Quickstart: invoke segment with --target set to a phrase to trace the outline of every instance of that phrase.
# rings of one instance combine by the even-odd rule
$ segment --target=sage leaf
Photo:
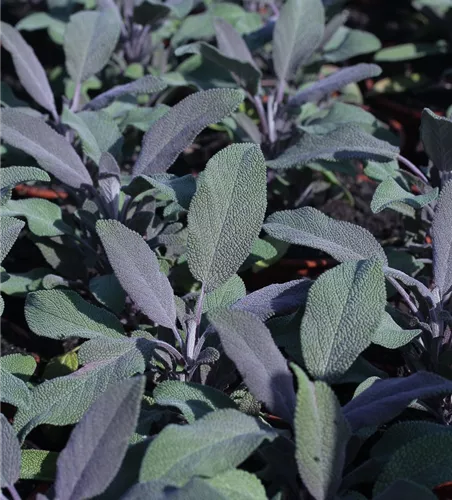
[[[27,381],[33,374],[36,368],[37,364],[33,356],[29,355],[17,354],[3,355],[0,362],[2,368],[10,373],[15,376],[23,380],[23,381]]]
[[[321,0],[286,0],[281,10],[274,29],[273,38],[273,62],[276,73],[280,81],[285,81],[293,77],[298,69],[309,61],[311,56],[319,46],[323,38],[325,19],[324,7]]]
[[[171,329],[175,327],[176,315],[176,310],[173,291],[167,277],[162,273],[156,256],[140,235],[114,220],[102,220],[97,222],[96,229],[106,252],[108,259],[119,282],[123,288],[144,314],[157,323]]]
[[[69,75],[76,85],[85,81],[90,77],[94,75],[104,68],[114,50],[120,35],[120,25],[114,13],[110,11],[97,12],[91,11],[82,11],[72,15],[65,31],[64,42],[63,46],[66,58],[66,68]]]
[[[127,380],[115,385],[109,386],[105,392],[95,401],[72,432],[67,444],[58,457],[55,487],[55,496],[62,499],[77,500],[84,498],[91,498],[104,492],[117,473],[127,450],[130,438],[137,424],[141,400],[144,388],[144,376]]]
[[[96,111],[106,107],[120,97],[127,95],[151,94],[159,92],[165,89],[168,85],[161,79],[152,75],[148,75],[126,84],[116,86],[109,90],[98,95],[84,106],[84,110]]]
[[[89,287],[90,291],[97,300],[118,315],[123,311],[125,304],[126,294],[113,273],[101,276],[96,276],[91,279],[89,283]]]
[[[53,117],[58,117],[55,105],[54,97],[44,70],[31,47],[26,42],[17,30],[5,22],[1,22],[1,36],[2,46],[11,54],[16,71],[20,81],[25,90],[29,93],[37,103],[52,113]]]
[[[433,249],[433,271],[435,283],[443,297],[447,295],[452,287],[452,233],[451,229],[452,213],[452,179],[441,189],[431,228],[432,243]]]
[[[19,375],[11,364],[10,361],[10,356],[2,356],[0,359],[0,399],[1,401],[12,405],[18,408],[24,408],[28,406],[30,402],[30,392],[24,380]]]
[[[1,488],[8,486],[13,486],[19,478],[21,455],[19,442],[13,429],[4,415],[0,413],[0,420],[1,450],[1,480],[0,484]]]
[[[124,330],[121,323],[112,313],[93,305],[86,301],[74,291],[53,289],[55,290],[42,290],[27,294],[25,306],[25,318],[30,329],[37,335],[62,340],[70,337],[89,338],[101,337],[106,338],[123,338]]]
[[[11,187],[24,182],[33,181],[50,182],[50,178],[47,173],[39,168],[34,167],[22,166],[15,166],[9,167],[2,168],[2,174],[0,177],[0,188],[2,191],[2,197],[3,195],[3,190],[6,188]]]
[[[55,480],[56,470],[56,465],[58,454],[59,453],[50,451],[34,449],[25,449],[21,451],[20,479],[29,479],[39,481],[45,481],[52,482]]]
[[[381,322],[372,338],[372,343],[382,346],[389,349],[397,349],[409,343],[421,334],[422,330],[418,329],[406,330],[402,329],[392,318],[388,312],[384,312]]]
[[[324,380],[330,383],[339,380],[363,351],[371,344],[374,335],[380,325],[386,303],[385,281],[381,262],[375,259],[370,260],[344,263],[322,274],[310,288],[306,305],[300,328],[300,340],[303,358],[306,368],[313,377]]]
[[[241,278],[237,275],[233,275],[231,278],[218,288],[212,292],[206,294],[203,304],[203,313],[207,313],[208,311],[212,311],[218,308],[224,308],[229,306],[246,295],[246,288]]]
[[[313,135],[305,133],[297,143],[290,147],[277,158],[267,162],[268,167],[278,170],[286,169],[307,164],[315,160],[340,161],[346,159],[365,159],[379,161],[387,161],[396,158],[399,152],[398,148],[385,141],[378,139],[366,132],[357,124],[341,125],[326,135]]]
[[[243,100],[243,94],[240,90],[226,89],[214,89],[195,93],[182,100],[156,121],[143,138],[142,149],[133,170],[134,175],[164,172],[173,164],[177,157],[194,139],[204,128],[221,120],[233,112]]]
[[[0,217],[0,238],[1,242],[0,249],[0,262],[2,262],[8,254],[19,235],[25,224],[24,222],[13,217]]]
[[[214,25],[218,48],[225,55],[240,61],[247,62],[259,71],[246,43],[239,32],[228,22],[224,19],[219,17],[214,20]]]
[[[259,146],[252,144],[234,144],[222,150],[211,158],[197,185],[197,190],[191,202],[188,217],[188,252],[187,257],[190,270],[195,278],[202,282],[208,293],[227,281],[239,268],[249,254],[254,241],[258,237],[266,210],[266,172],[265,161]]]
[[[309,207],[303,207],[299,209],[276,212],[269,217],[263,227],[266,232],[274,238],[294,244],[306,246],[324,251],[340,262],[368,259],[375,257],[387,265],[387,258],[382,247],[372,234],[364,228],[347,222],[334,220],[316,209]]]
[[[235,468],[253,453],[256,448],[265,440],[271,441],[276,438],[276,433],[261,425],[258,420],[233,409],[224,409],[209,413],[192,424],[183,426],[171,424],[165,427],[150,444],[143,459],[139,475],[140,482],[152,481],[161,479],[165,481],[167,485],[178,486],[183,486],[194,476],[212,477]],[[209,460],[204,459],[208,456]]]
[[[66,139],[57,133],[42,120],[25,114],[12,108],[2,109],[2,123],[1,134],[4,141],[32,156],[42,168],[53,175],[62,182],[74,188],[79,188],[84,185],[92,185],[92,180],[86,168],[75,151]]]
[[[222,309],[208,314],[209,319],[218,332],[225,353],[234,363],[242,376],[245,383],[253,396],[260,401],[264,402],[271,412],[283,418],[288,422],[292,421],[295,404],[295,395],[292,378],[286,361],[274,342],[270,332],[261,320],[252,314],[245,311]]]
[[[434,165],[439,171],[448,172],[452,171],[452,148],[451,144],[452,130],[452,120],[437,115],[430,110],[425,108],[422,113],[420,134],[425,150]]]
[[[311,382],[303,371],[295,365],[291,365],[298,382],[297,400],[295,412],[294,425],[296,449],[296,459],[300,475],[304,484],[315,500],[326,500],[335,496],[342,479],[342,473],[345,461],[346,448],[351,435],[348,425],[342,413],[340,405],[333,391],[326,383],[319,381]]]
[[[193,383],[184,383],[177,381],[167,380],[158,384],[153,393],[153,397],[156,403],[161,406],[172,406],[179,409],[189,423],[194,422],[208,413],[220,409],[233,408],[238,409],[234,401],[222,392],[209,386]]]

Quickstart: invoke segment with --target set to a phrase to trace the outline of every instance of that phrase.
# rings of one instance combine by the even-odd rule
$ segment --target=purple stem
[[[397,155],[397,159],[406,166],[416,175],[427,184],[429,184],[429,182],[425,175],[421,172],[419,168],[402,155]]]

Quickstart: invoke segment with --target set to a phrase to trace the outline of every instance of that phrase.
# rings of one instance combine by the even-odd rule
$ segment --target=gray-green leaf
[[[13,217],[0,217],[0,238],[1,242],[0,249],[0,262],[2,262],[5,258],[11,249],[13,245],[17,239],[21,231],[25,224],[24,222]]]
[[[2,173],[0,177],[0,188],[2,191],[6,188],[14,186],[21,183],[31,181],[35,181],[50,182],[50,178],[46,172],[39,168],[34,167],[22,166],[14,166],[2,168]]]
[[[382,346],[389,349],[396,349],[405,345],[412,341],[422,333],[421,329],[406,330],[402,329],[392,318],[389,313],[385,312],[384,311],[381,322],[374,334],[372,338],[372,343]]]
[[[421,137],[425,150],[437,169],[441,171],[452,171],[452,147],[451,143],[452,131],[452,120],[445,117],[440,117],[425,107],[422,114],[421,125]]]
[[[244,282],[239,276],[235,274],[217,289],[210,293],[206,294],[203,306],[203,313],[214,310],[218,308],[224,308],[233,304],[246,295],[246,288]]]
[[[1,455],[1,480],[0,484],[1,488],[8,486],[13,486],[19,478],[21,455],[19,442],[13,429],[4,415],[0,413]]]

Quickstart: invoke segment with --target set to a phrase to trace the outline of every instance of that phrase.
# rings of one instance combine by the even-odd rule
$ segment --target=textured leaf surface
[[[301,369],[294,365],[293,369],[298,381],[297,401],[294,422],[296,449],[296,458],[299,472],[305,486],[316,500],[325,500],[329,498],[333,498],[340,484],[345,460],[346,446],[351,435],[346,421],[342,414],[340,405],[332,389],[324,382],[311,382]]]
[[[30,367],[26,366],[30,362],[18,359],[18,355],[9,355],[0,357],[0,399],[1,401],[12,405],[18,408],[22,407],[24,408],[28,406],[30,401],[30,391],[25,382],[29,378],[22,372],[26,371],[28,372]]]
[[[274,29],[273,38],[273,62],[276,73],[280,81],[285,81],[293,77],[299,67],[307,63],[309,59],[320,44],[323,38],[325,19],[324,7],[321,0],[287,0],[282,7]]]
[[[452,462],[450,459],[450,451],[452,447],[452,432],[444,433],[432,434],[420,437],[408,443],[395,451],[378,478],[374,488],[374,495],[380,493],[398,479],[410,480],[418,484],[431,489],[445,482],[449,482],[452,477]]]
[[[0,414],[1,453],[1,487],[10,486],[14,485],[19,478],[21,454],[20,453],[20,447],[15,432],[4,415]]]
[[[264,225],[265,231],[273,237],[290,243],[314,248],[324,251],[340,262],[365,259],[376,257],[387,265],[387,259],[383,249],[379,243],[370,232],[359,226],[346,222],[334,220],[316,209],[309,207],[304,207],[299,209],[276,212],[267,219]]]
[[[26,218],[30,231],[34,234],[40,237],[48,236],[49,237],[61,235],[72,230],[62,221],[62,212],[60,207],[54,203],[44,199],[34,199],[33,198],[20,200],[10,200],[0,208],[0,215],[5,216],[14,216]]]
[[[44,450],[30,449],[26,449],[21,451],[20,478],[23,479],[30,479],[44,481],[54,481],[56,472],[56,465],[58,453]]]
[[[13,375],[27,382],[35,370],[37,365],[35,360],[33,356],[29,355],[17,354],[3,355],[1,358],[0,365],[1,363],[1,368],[7,371]]]
[[[159,78],[151,75],[147,75],[129,83],[122,85],[116,86],[109,90],[97,96],[85,105],[84,109],[95,111],[106,107],[116,99],[122,96],[127,95],[152,94],[163,90],[168,86],[165,82]]]
[[[452,145],[451,141],[452,133],[452,122],[450,119],[436,115],[430,110],[426,108],[422,113],[421,128],[421,137],[425,150],[437,169],[441,171],[452,171]]]
[[[176,311],[173,291],[167,277],[162,273],[156,256],[140,235],[124,226],[120,222],[113,220],[101,220],[96,225],[96,229],[106,252],[110,263],[122,287],[141,310],[145,314],[153,321],[163,326],[173,329],[176,319]]]
[[[249,254],[254,241],[257,237],[261,228],[266,208],[266,172],[265,161],[259,147],[253,144],[234,144],[222,150],[210,159],[205,170],[197,184],[197,191],[191,202],[188,217],[188,253],[187,257],[190,269],[194,277],[203,283],[207,291],[212,291],[228,280],[238,269]]]
[[[141,377],[127,380],[109,387],[93,404],[72,432],[67,444],[59,456],[57,466],[57,473],[55,485],[55,494],[57,498],[76,500],[83,498],[91,498],[104,492],[117,473],[127,450],[130,438],[136,427],[145,380]]]
[[[285,359],[274,343],[270,332],[260,319],[248,312],[244,311],[223,309],[209,314],[209,319],[217,330],[225,353],[234,363],[242,376],[246,385],[255,398],[265,403],[268,408],[272,413],[282,417],[288,422],[292,421],[295,404],[295,395],[292,378]]]
[[[104,337],[115,338],[123,338],[124,330],[120,321],[111,313],[106,310],[93,305],[86,301],[74,291],[53,289],[55,290],[45,290],[29,293],[26,300],[25,309],[25,317],[31,330],[38,335],[61,340],[71,337],[88,338]]]
[[[78,358],[83,367],[71,375],[55,378],[44,382],[35,387],[31,392],[31,403],[27,409],[19,409],[15,417],[14,427],[22,439],[35,427],[42,424],[61,425],[68,425],[77,423],[92,403],[108,386],[119,382],[138,373],[143,373],[153,350],[152,344],[142,337],[133,339],[93,339],[83,344],[78,352]]]
[[[141,151],[133,171],[134,175],[164,172],[173,164],[177,157],[194,139],[204,128],[221,120],[233,112],[242,101],[244,96],[241,91],[229,89],[214,89],[195,93],[182,100],[161,117],[144,136]]]
[[[114,50],[120,34],[120,26],[113,13],[107,11],[101,12],[87,11],[83,11],[72,15],[65,31],[64,42],[64,50],[66,58],[66,68],[71,78],[76,84],[83,82],[101,70],[107,63]]]
[[[378,139],[366,132],[358,124],[351,124],[338,127],[328,134],[322,135],[312,135],[307,133],[294,145],[290,147],[276,159],[267,162],[268,166],[276,170],[289,168],[304,165],[315,160],[340,161],[346,159],[366,159],[380,161],[386,161],[395,158],[399,152],[398,148],[385,141]]]
[[[39,168],[34,167],[22,166],[14,166],[12,167],[8,167],[2,168],[2,173],[0,177],[0,189],[2,189],[19,184],[25,182],[32,181],[36,181],[49,182],[50,178],[47,173]]]
[[[217,309],[227,307],[234,303],[246,295],[246,290],[245,285],[241,278],[237,275],[233,275],[231,278],[218,288],[212,292],[206,294],[203,306],[203,313]]]
[[[207,477],[213,477],[234,468],[244,461],[264,440],[272,440],[276,437],[276,433],[261,426],[256,419],[233,409],[227,409],[211,412],[193,424],[182,426],[171,424],[164,428],[151,443],[146,452],[140,470],[140,482],[162,479],[169,485],[182,486],[196,475]]]
[[[452,284],[452,233],[451,229],[452,219],[452,179],[442,188],[436,208],[431,228],[431,232],[433,249],[433,267],[435,283],[443,297],[451,290]]]
[[[36,102],[52,113],[53,116],[57,116],[53,94],[44,70],[31,47],[26,42],[18,31],[7,23],[1,22],[1,36],[2,46],[11,54],[16,71],[20,81],[25,90],[31,95]]]
[[[247,311],[258,317],[263,321],[265,321],[276,314],[286,314],[297,308],[305,302],[312,281],[308,279],[302,279],[300,280],[295,280],[280,284],[275,284],[269,285],[246,296],[236,302],[232,307],[240,310]]]
[[[224,19],[218,18],[214,20],[214,25],[218,47],[221,52],[227,56],[241,61],[247,62],[257,69],[256,64],[252,56],[246,43],[238,31],[228,22]]]
[[[377,259],[344,263],[322,274],[310,288],[305,311],[300,328],[300,340],[303,358],[307,369],[312,376],[330,382],[337,381],[348,370],[359,355],[363,351],[371,344],[373,336],[377,330],[382,318],[386,301],[385,281],[381,263]]]
[[[168,380],[158,384],[153,393],[153,397],[156,403],[161,406],[173,406],[179,409],[190,424],[212,411],[229,408],[238,408],[233,400],[222,392],[209,386],[193,383],[184,383],[177,381]]]
[[[96,299],[101,303],[117,314],[121,313],[125,305],[126,294],[113,273],[101,276],[97,276],[91,279],[89,283],[89,289]]]
[[[78,188],[84,184],[92,185],[91,177],[75,151],[66,139],[51,128],[41,119],[30,116],[12,108],[2,109],[2,124],[1,133],[4,141],[32,156],[42,168],[70,187]]]
[[[18,237],[20,232],[24,226],[24,222],[13,217],[0,217],[0,237],[1,241],[0,250],[0,262],[2,262],[5,258],[11,249]]]
[[[426,399],[437,396],[449,394],[452,392],[452,382],[433,373],[421,371],[407,377],[388,379],[374,382],[371,386],[363,391],[343,407],[344,413],[353,431],[365,427],[378,426],[394,418],[406,408],[415,399]]]
[[[438,188],[435,188],[425,194],[415,195],[405,190],[397,183],[395,179],[390,177],[384,180],[377,188],[373,196],[371,204],[371,208],[374,213],[378,213],[387,208],[392,208],[397,209],[400,204],[408,205],[408,212],[414,216],[414,209],[419,209],[427,205],[436,199],[438,195]]]
[[[383,312],[382,320],[372,337],[372,343],[391,349],[396,349],[407,344],[417,337],[423,332],[419,329],[406,330],[402,329],[392,318],[387,312]]]

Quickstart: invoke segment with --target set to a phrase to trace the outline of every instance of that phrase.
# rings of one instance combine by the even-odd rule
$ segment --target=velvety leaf
[[[173,107],[158,120],[144,137],[141,151],[133,171],[134,175],[164,172],[173,164],[177,157],[186,147],[190,145],[196,136],[208,125],[216,123],[233,112],[243,100],[243,95],[241,91],[229,89],[215,89],[206,91],[198,92],[187,97]]]
[[[290,147],[277,158],[266,163],[271,168],[278,170],[304,165],[315,160],[340,161],[346,159],[367,159],[379,161],[385,161],[395,158],[399,152],[398,148],[385,141],[378,139],[366,132],[359,125],[353,124],[338,127],[328,134],[322,135],[318,135],[304,134],[302,138],[294,145]]]
[[[282,417],[288,422],[292,421],[295,404],[295,395],[292,378],[285,359],[274,343],[270,332],[261,320],[249,312],[229,309],[221,309],[208,314],[209,319],[218,332],[225,353],[234,363],[242,376],[246,385],[255,398],[265,403],[268,408],[272,413]]]
[[[236,467],[244,461],[265,440],[272,440],[276,438],[276,433],[259,423],[258,420],[233,409],[225,409],[211,412],[192,424],[183,426],[171,424],[165,427],[150,444],[144,457],[140,471],[140,482],[162,479],[167,485],[184,486],[193,476],[213,477]]]
[[[3,356],[0,362],[0,399],[2,402],[10,404],[18,408],[26,408],[30,402],[30,391],[25,382],[18,377],[9,372],[8,367],[5,368],[3,362]]]
[[[2,262],[8,254],[18,237],[20,232],[24,226],[24,222],[17,219],[13,217],[0,217],[0,237],[1,241],[0,250],[0,262]]]
[[[0,177],[0,187],[3,197],[3,190],[6,188],[11,187],[24,182],[33,181],[50,182],[50,178],[47,173],[39,168],[24,166],[14,166],[12,167],[6,167],[1,170],[2,173]]]
[[[426,152],[437,169],[441,171],[452,171],[452,149],[450,137],[452,136],[452,120],[437,115],[425,107],[422,114],[421,125],[421,138]]]
[[[324,251],[340,262],[355,260],[368,259],[374,257],[387,264],[387,259],[382,247],[370,232],[359,226],[346,222],[335,220],[325,215],[316,209],[309,207],[304,207],[299,209],[276,212],[267,219],[263,227],[267,233],[273,237],[290,243],[314,248]]]
[[[294,425],[296,448],[296,458],[300,475],[305,486],[316,500],[322,500],[334,497],[342,479],[342,472],[344,465],[347,444],[351,436],[347,423],[342,414],[340,404],[331,388],[324,382],[311,382],[301,369],[293,364],[293,369],[298,382],[297,402],[295,412]]]
[[[83,367],[72,374],[62,377],[58,377],[44,382],[36,386],[31,392],[31,404],[25,409],[19,409],[15,416],[14,427],[22,440],[35,427],[42,424],[48,424],[61,426],[73,424],[79,421],[89,407],[110,384],[115,384],[138,373],[143,373],[153,352],[153,344],[147,340],[142,338],[109,339],[99,338],[83,343],[78,352],[78,358]]]
[[[154,390],[153,397],[156,403],[161,406],[172,406],[179,409],[189,423],[191,423],[212,411],[229,408],[238,408],[233,400],[222,392],[209,386],[193,383],[187,383],[171,380],[167,380],[157,385]]]
[[[0,413],[1,454],[1,487],[12,486],[16,483],[19,478],[20,466],[20,459],[21,459],[19,442],[13,429],[4,415]]]
[[[439,40],[435,43],[406,43],[384,48],[374,55],[374,60],[381,62],[389,62],[408,61],[417,59],[431,55],[445,53],[449,50],[447,44],[443,40]]]
[[[0,208],[0,216],[9,216],[24,217],[27,221],[28,227],[33,234],[42,237],[46,236],[51,237],[61,235],[68,232],[71,232],[71,228],[64,223],[62,219],[62,209],[56,204],[44,199],[36,199],[31,198],[20,200],[10,200]]]
[[[53,289],[55,290],[45,290],[29,293],[26,300],[25,309],[25,318],[30,329],[37,335],[62,340],[70,337],[89,338],[101,337],[106,338],[123,338],[124,330],[120,321],[111,313],[104,309],[93,305],[86,301],[74,291]]]
[[[218,308],[224,308],[229,306],[246,295],[246,288],[241,278],[237,275],[233,275],[231,278],[218,288],[212,292],[206,294],[203,304],[203,313],[214,310]]]
[[[64,45],[64,50],[66,58],[66,68],[71,78],[76,84],[80,84],[101,70],[107,63],[114,50],[120,34],[120,25],[112,12],[108,11],[99,12],[89,11],[81,11],[71,16],[70,21],[65,30]]]
[[[156,256],[140,235],[124,226],[120,222],[113,220],[102,220],[97,222],[96,229],[103,245],[110,263],[120,284],[144,314],[157,323],[168,328],[174,328],[176,319],[176,312],[173,291],[167,277],[162,273]]]
[[[56,474],[56,464],[59,453],[50,451],[33,449],[26,449],[21,451],[20,475],[20,479],[26,479],[40,481],[46,481],[53,482]]]
[[[442,188],[436,208],[431,228],[432,243],[433,249],[433,271],[435,283],[443,297],[448,294],[452,286],[452,233],[451,229],[452,211],[452,179]]]
[[[285,81],[293,77],[300,66],[306,64],[321,42],[323,38],[325,19],[324,7],[321,0],[286,0],[281,10],[274,29],[273,38],[273,62],[275,71],[280,81]]]
[[[374,486],[374,495],[381,493],[395,481],[399,479],[411,480],[417,484],[424,486],[431,489],[440,484],[449,481],[452,476],[452,462],[450,459],[450,450],[452,446],[452,432],[426,435],[413,440],[395,451],[387,463]]]
[[[208,292],[213,290],[228,280],[238,269],[249,254],[253,243],[260,231],[266,208],[266,172],[265,161],[259,147],[253,144],[234,144],[222,150],[211,158],[197,185],[197,190],[191,202],[188,217],[188,253],[187,257],[190,270],[195,278],[202,282]]]
[[[446,395],[452,393],[452,382],[433,373],[420,371],[407,377],[388,379],[374,382],[371,386],[363,391],[343,407],[344,413],[351,427],[354,432],[361,428],[380,425],[394,418],[400,413],[415,399],[426,399],[442,395]]]
[[[402,329],[392,318],[387,312],[383,312],[382,320],[372,337],[372,343],[382,346],[389,349],[397,349],[409,343],[421,334],[422,330],[418,329],[406,330]]]
[[[0,363],[2,369],[19,378],[26,382],[33,374],[37,365],[34,357],[30,355],[26,355],[15,353],[16,354],[2,355]]]
[[[105,92],[104,92],[97,96],[84,106],[85,110],[95,111],[106,107],[115,100],[125,95],[130,95],[151,94],[159,92],[165,89],[167,85],[164,81],[157,77],[151,75],[148,75],[126,84],[116,86]]]
[[[387,208],[399,209],[401,204],[408,205],[407,210],[410,214],[411,212],[414,217],[415,209],[419,209],[429,204],[437,198],[438,194],[438,188],[435,188],[424,194],[419,195],[415,195],[402,188],[393,178],[389,177],[382,182],[377,188],[373,196],[370,207],[374,213],[378,213]]]
[[[42,168],[53,175],[62,182],[74,188],[79,188],[83,185],[92,185],[92,180],[86,168],[68,141],[47,125],[42,119],[29,116],[12,108],[2,109],[2,124],[1,133],[4,141],[32,156]]]
[[[101,154],[99,161],[99,174],[98,178],[99,190],[106,205],[106,210],[109,216],[117,220],[119,213],[119,203],[121,186],[120,175],[120,168],[113,155],[108,152],[105,152]],[[118,144],[122,144],[121,140]]]
[[[371,343],[381,321],[386,303],[385,281],[381,262],[375,259],[364,261],[346,262],[322,274],[310,288],[306,305],[300,328],[300,340],[302,353],[306,368],[313,377],[332,382],[339,380],[346,372],[357,358]]]
[[[228,22],[224,19],[218,18],[214,20],[214,25],[218,48],[223,54],[229,57],[240,61],[247,62],[257,69],[256,64],[250,52],[246,43],[238,31]]]
[[[2,293],[12,296],[25,297],[29,292],[36,291],[43,288],[43,284],[44,278],[51,272],[46,268],[38,268],[34,268],[27,272],[23,273],[8,273],[8,279],[1,282],[1,289]]]
[[[46,29],[48,34],[52,41],[60,45],[63,45],[64,33],[66,27],[66,23],[55,17],[51,16],[45,12],[33,12],[20,20],[15,26],[16,29],[22,31],[34,31],[44,29]]]
[[[25,90],[31,95],[36,102],[52,113],[54,117],[58,116],[56,111],[54,97],[44,70],[31,47],[26,42],[17,30],[5,22],[1,22],[1,37],[2,47],[6,49],[11,54],[16,71],[20,81]]]
[[[79,367],[77,352],[73,350],[59,356],[55,356],[49,360],[45,367],[44,372],[41,377],[47,380],[63,376],[68,375],[76,371]]]
[[[84,498],[90,498],[100,494],[106,489],[117,473],[127,450],[130,438],[137,424],[141,401],[144,388],[144,376],[127,380],[115,385],[109,386],[105,392],[95,401],[72,432],[68,442],[58,458],[55,486],[55,497],[70,500],[78,500]]]
[[[374,34],[357,29],[352,29],[341,25],[329,42],[323,47],[324,51],[322,55],[323,60],[331,63],[335,63],[345,61],[362,54],[366,54],[377,51],[381,48],[381,42]]]
[[[126,294],[115,275],[113,273],[101,276],[97,276],[91,279],[89,283],[89,289],[96,299],[101,303],[117,314],[120,314],[124,308],[125,304]]]
[[[340,69],[334,73],[316,82],[311,86],[300,91],[289,99],[288,106],[300,106],[306,102],[314,102],[318,101],[327,95],[339,90],[348,84],[358,82],[365,79],[375,77],[380,75],[382,71],[380,67],[374,64],[369,64],[362,63],[352,66]]]
[[[264,321],[277,314],[286,314],[293,311],[306,301],[308,291],[312,283],[309,279],[299,279],[280,284],[276,283],[265,287],[250,294],[242,298],[235,303],[232,308],[250,312]]]

